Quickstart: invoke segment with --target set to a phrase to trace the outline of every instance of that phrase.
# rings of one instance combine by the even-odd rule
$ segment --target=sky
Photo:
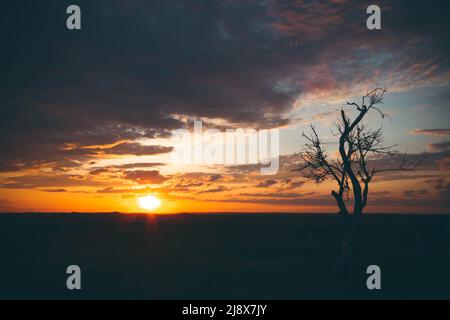
[[[162,204],[150,212],[159,213],[200,212],[337,212],[330,193],[334,186],[331,181],[316,185],[295,169],[301,164],[297,155],[306,141],[300,136],[314,123],[331,156],[336,152],[335,124],[341,107],[352,114],[347,101],[360,101],[362,95],[376,87],[388,88],[382,108],[389,117],[381,121],[377,112],[369,114],[364,123],[373,129],[382,126],[386,145],[396,144],[398,150],[420,164],[414,172],[390,172],[374,177],[367,212],[449,212],[450,168],[450,55],[448,1],[376,1],[381,10],[381,30],[368,30],[366,24],[368,2],[347,0],[237,1],[208,1],[81,0],[77,1],[16,1],[2,5],[0,70],[0,212],[141,212],[140,197],[155,196]],[[279,169],[275,175],[262,175],[258,164],[175,164],[172,157],[175,149],[172,130],[192,128],[195,120],[201,120],[205,129],[279,130]],[[75,3],[81,8],[81,30],[68,30],[66,8]]]

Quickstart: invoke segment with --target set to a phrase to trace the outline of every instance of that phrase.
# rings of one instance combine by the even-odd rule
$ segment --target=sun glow
[[[138,203],[141,208],[149,211],[153,210],[157,208],[161,205],[161,202],[157,197],[150,195],[147,196],[138,198]]]

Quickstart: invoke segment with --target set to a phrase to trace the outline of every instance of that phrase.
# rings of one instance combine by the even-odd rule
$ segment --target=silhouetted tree
[[[321,141],[313,124],[310,135],[303,134],[307,141],[303,150],[299,155],[303,163],[296,171],[306,171],[306,177],[318,183],[330,180],[336,181],[337,189],[332,191],[331,195],[335,200],[339,209],[338,214],[342,217],[345,227],[345,235],[342,247],[342,254],[339,264],[339,269],[342,273],[351,269],[355,234],[359,228],[364,210],[368,203],[369,185],[377,173],[388,171],[405,171],[412,170],[419,164],[409,162],[396,151],[395,146],[384,146],[383,141],[382,128],[374,130],[363,124],[364,117],[371,111],[377,112],[381,118],[385,118],[386,114],[382,112],[379,106],[382,102],[386,92],[386,88],[376,88],[363,96],[360,104],[353,102],[347,102],[347,106],[355,107],[356,115],[354,119],[350,119],[344,110],[340,110],[340,118],[337,124],[338,133],[334,135],[339,137],[338,144],[338,156],[331,158],[328,154]],[[374,160],[394,157],[401,159],[395,167],[381,166],[377,168]],[[348,208],[346,202],[351,197],[353,201],[352,213]]]

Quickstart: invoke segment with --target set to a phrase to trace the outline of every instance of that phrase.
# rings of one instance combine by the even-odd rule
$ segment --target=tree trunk
[[[340,259],[338,263],[338,273],[346,278],[351,277],[354,265],[354,245],[355,237],[359,229],[360,222],[361,218],[361,214],[352,215],[351,223],[346,225],[345,235],[342,246],[341,255]]]
[[[338,271],[342,276],[347,277],[351,274],[351,270],[353,265],[353,233],[351,229],[346,231],[342,246],[341,255],[338,266]]]

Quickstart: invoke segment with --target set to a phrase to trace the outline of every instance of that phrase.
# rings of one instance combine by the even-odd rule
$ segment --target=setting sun
[[[138,203],[141,208],[147,210],[153,210],[157,208],[161,205],[161,201],[156,197],[151,195],[143,197],[139,198],[138,199]]]

